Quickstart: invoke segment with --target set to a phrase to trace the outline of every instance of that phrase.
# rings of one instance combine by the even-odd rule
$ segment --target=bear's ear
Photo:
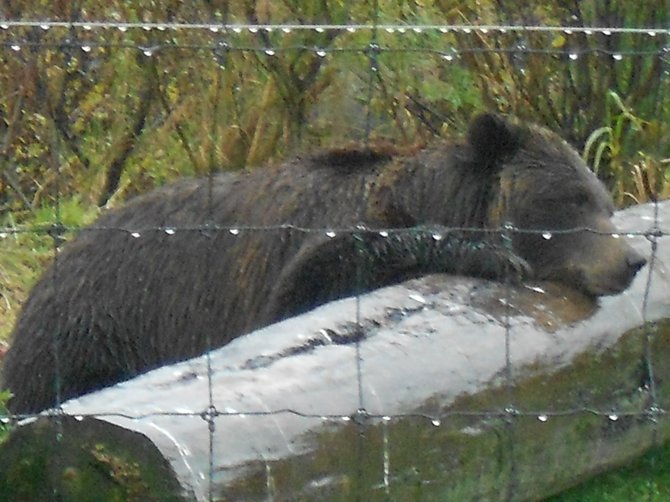
[[[489,113],[483,113],[476,116],[471,122],[467,136],[467,140],[472,149],[473,154],[476,158],[490,162],[501,160],[511,156],[519,149],[522,138],[522,129],[518,126],[506,120],[501,116]]]

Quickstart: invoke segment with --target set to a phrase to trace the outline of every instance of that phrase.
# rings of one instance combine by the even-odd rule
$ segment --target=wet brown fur
[[[57,365],[63,400],[131,377],[155,367],[196,356],[252,330],[355,290],[354,277],[337,277],[337,289],[329,293],[330,284],[277,284],[304,276],[284,271],[301,269],[302,263],[316,264],[329,242],[323,233],[306,233],[296,230],[242,230],[235,236],[226,227],[293,225],[308,228],[350,228],[360,224],[370,228],[409,227],[417,225],[486,228],[509,220],[521,228],[565,228],[577,224],[606,226],[612,206],[604,189],[569,146],[556,136],[540,128],[521,126],[491,115],[483,115],[474,120],[468,141],[444,142],[425,149],[401,153],[390,146],[367,149],[345,148],[296,158],[276,168],[214,176],[210,206],[208,180],[184,180],[146,194],[102,216],[91,229],[83,230],[36,286],[22,311],[5,364],[4,382],[15,394],[9,405],[14,412],[37,411],[54,404]],[[537,235],[514,236],[514,252],[529,263],[535,277],[573,281],[576,287],[596,295],[624,289],[635,273],[624,264],[639,259],[622,241],[581,234],[546,240]],[[301,289],[325,292],[322,300],[273,311],[271,299]],[[411,276],[417,271],[389,270],[375,287]],[[455,263],[434,263],[421,271],[459,271]],[[346,266],[350,257],[329,257],[323,268]],[[581,190],[589,203],[571,208],[575,190]],[[609,275],[616,278],[611,284],[589,290],[598,281],[606,283]],[[473,242],[498,235],[468,234]],[[580,249],[581,266],[571,257],[574,249]],[[377,237],[374,245],[384,253],[384,242]],[[178,229],[171,236],[159,227]],[[590,269],[599,271],[597,280],[589,276]],[[607,266],[601,271],[598,263],[604,256]],[[59,364],[54,359],[54,348],[58,346]],[[224,230],[206,230],[208,223]],[[477,266],[466,271],[478,275]],[[341,249],[352,249],[346,241]]]

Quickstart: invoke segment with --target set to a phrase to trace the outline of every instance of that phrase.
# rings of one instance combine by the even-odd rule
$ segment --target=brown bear
[[[613,203],[604,187],[569,145],[550,131],[490,114],[475,117],[463,142],[445,142],[402,157],[384,150],[346,149],[299,157],[276,167],[215,176],[210,180],[185,180],[153,191],[101,216],[94,226],[81,231],[39,281],[23,308],[4,367],[4,383],[14,394],[8,406],[15,413],[38,412],[59,402],[132,377],[147,370],[195,356],[257,328],[339,298],[428,273],[443,272],[495,278],[526,277],[567,282],[593,296],[615,294],[625,289],[646,261],[624,241],[611,236]]]

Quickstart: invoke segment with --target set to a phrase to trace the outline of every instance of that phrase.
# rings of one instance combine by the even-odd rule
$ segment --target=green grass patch
[[[670,444],[667,443],[652,450],[629,465],[614,471],[605,473],[549,499],[552,502],[629,502],[633,501],[662,502],[670,500]]]

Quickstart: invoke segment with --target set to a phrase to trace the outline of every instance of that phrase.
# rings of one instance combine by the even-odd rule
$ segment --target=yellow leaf
[[[551,44],[553,48],[560,48],[564,47],[566,42],[566,38],[563,35],[559,34],[553,39],[552,44]]]

